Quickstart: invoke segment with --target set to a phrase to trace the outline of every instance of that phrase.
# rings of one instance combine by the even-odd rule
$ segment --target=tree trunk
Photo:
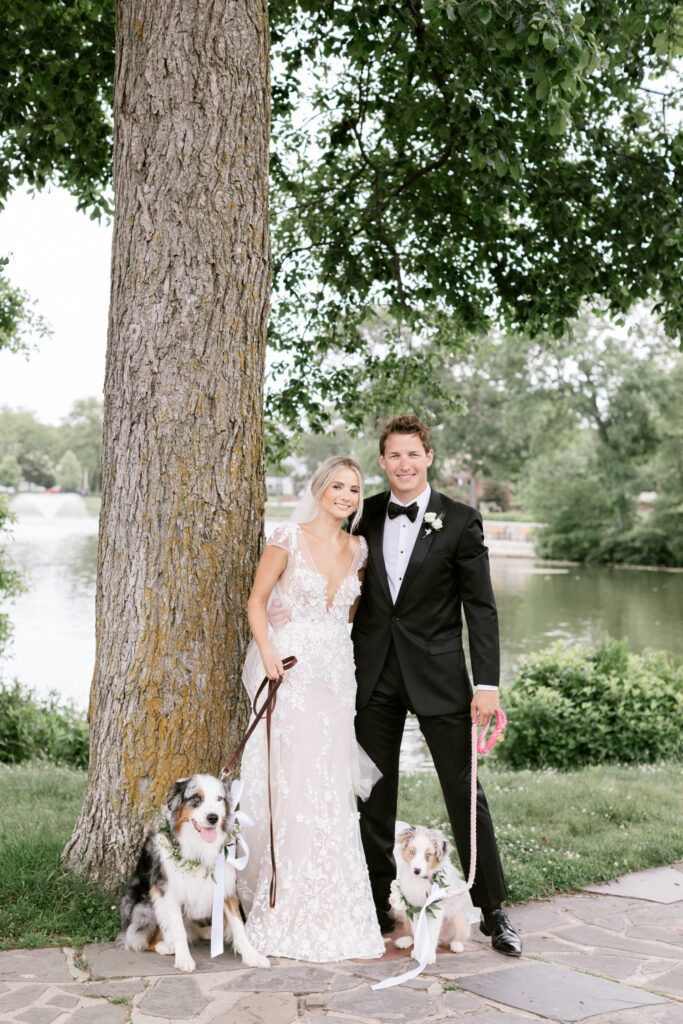
[[[105,394],[103,481],[97,593],[97,648],[90,704],[91,750],[87,794],[76,828],[63,853],[63,862],[107,888],[114,888],[131,870],[146,826],[162,804],[171,781],[199,770],[217,773],[246,723],[247,704],[241,692],[240,673],[247,637],[245,608],[259,550],[264,501],[262,389],[271,275],[267,209],[269,130],[269,42],[266,0],[118,0],[114,116],[114,179],[116,204]]]

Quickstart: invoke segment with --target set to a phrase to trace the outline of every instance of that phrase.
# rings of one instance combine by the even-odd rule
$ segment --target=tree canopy
[[[272,213],[276,293],[269,339],[279,354],[271,364],[271,416],[291,428],[303,420],[314,428],[326,424],[329,404],[342,408],[348,424],[361,424],[371,382],[387,390],[434,379],[434,344],[452,348],[494,320],[527,333],[560,335],[586,298],[606,299],[612,313],[624,312],[635,301],[651,296],[670,335],[683,329],[681,203],[683,134],[674,112],[681,92],[664,76],[683,49],[683,6],[670,0],[458,0],[352,3],[312,0],[271,0],[273,95]],[[67,186],[95,216],[109,209],[114,22],[113,0],[11,0],[5,6],[0,78],[0,201],[21,180],[40,188],[50,179]]]
[[[529,334],[561,334],[586,297],[602,296],[616,314],[647,295],[656,296],[666,328],[674,334],[683,328],[679,211],[683,133],[665,117],[675,99],[646,91],[683,44],[682,6],[648,0],[571,3],[561,0],[376,3],[353,5],[282,0],[274,3],[274,242],[277,296],[272,323],[272,339],[284,352],[297,352],[280,363],[284,384],[273,408],[294,422],[313,379],[321,396],[352,406],[385,352],[367,348],[368,309],[378,303],[411,331],[408,343],[397,337],[394,352],[416,355],[415,337],[422,331],[450,346],[456,341],[451,316],[468,332],[485,329],[493,318]],[[341,348],[346,360],[330,360],[328,354]],[[440,330],[442,312],[449,313],[447,331]],[[388,360],[388,376],[398,369]]]

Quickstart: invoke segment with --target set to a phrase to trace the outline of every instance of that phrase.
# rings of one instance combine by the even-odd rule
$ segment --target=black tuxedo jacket
[[[367,498],[357,532],[367,539],[369,551],[362,596],[354,620],[352,633],[357,677],[357,708],[365,707],[382,671],[392,640],[395,646],[407,692],[416,714],[435,715],[467,710],[472,696],[462,645],[462,609],[468,626],[470,657],[475,684],[499,685],[499,650],[498,621],[481,518],[477,511],[432,489],[427,512],[443,513],[443,527],[438,532],[421,527],[395,603],[391,599],[383,555],[383,536],[389,492]]]

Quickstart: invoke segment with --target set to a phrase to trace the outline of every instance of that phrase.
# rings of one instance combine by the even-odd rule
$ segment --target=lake
[[[491,559],[493,581],[499,609],[503,684],[511,682],[520,657],[557,639],[593,643],[606,632],[616,637],[627,636],[634,651],[657,647],[683,654],[681,611],[683,604],[683,574],[663,571],[558,565],[534,559],[495,557]],[[43,696],[52,690],[86,708],[94,659],[94,602],[97,556],[97,518],[85,516],[78,518],[20,518],[6,543],[12,562],[27,573],[29,589],[12,604],[5,604],[14,625],[14,636],[3,674],[16,677]],[[426,762],[421,738],[411,727],[405,741],[404,762],[413,767]]]

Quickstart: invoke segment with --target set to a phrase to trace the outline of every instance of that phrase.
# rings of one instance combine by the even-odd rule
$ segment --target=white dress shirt
[[[431,488],[428,484],[424,491],[409,502],[403,502],[392,493],[389,500],[405,507],[414,503],[418,504],[418,513],[413,523],[407,515],[400,515],[391,520],[386,513],[383,541],[383,554],[392,601],[395,603],[412,551],[421,529],[431,492]]]
[[[383,538],[383,554],[389,587],[392,600],[395,604],[416,540],[423,526],[423,518],[428,506],[432,488],[428,484],[424,491],[410,502],[404,503],[391,492],[390,500],[405,507],[416,502],[418,506],[418,513],[413,523],[407,515],[399,515],[392,519],[386,514]],[[487,690],[496,690],[496,686],[480,685],[476,689]]]

